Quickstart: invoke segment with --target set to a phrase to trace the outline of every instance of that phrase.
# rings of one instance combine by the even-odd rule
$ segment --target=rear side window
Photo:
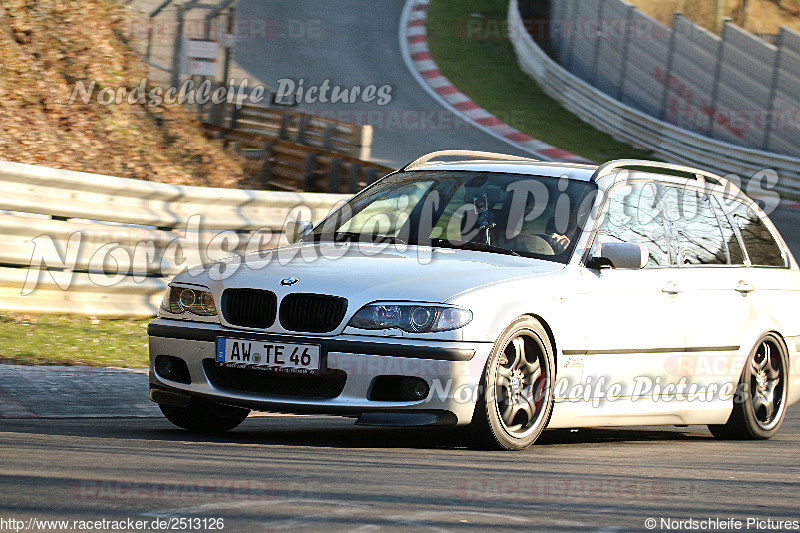
[[[594,256],[599,256],[601,245],[607,243],[622,242],[646,245],[649,251],[647,267],[660,266],[669,266],[670,262],[665,230],[658,202],[658,187],[653,183],[634,183],[626,186],[617,187],[611,191],[607,210],[599,227],[592,252]]]
[[[712,207],[710,196],[703,192],[672,186],[662,186],[663,195],[661,199],[667,230],[673,250],[674,264],[679,265],[724,265],[729,263],[729,249],[717,216]]]
[[[726,200],[723,202],[735,227],[739,230],[743,242],[752,265],[757,266],[763,266],[786,267],[782,251],[768,228],[757,214],[742,202]]]
[[[739,240],[730,220],[726,215],[719,199],[715,197],[712,203],[724,237],[728,250],[730,264],[737,265],[741,265],[745,264],[745,256]]]

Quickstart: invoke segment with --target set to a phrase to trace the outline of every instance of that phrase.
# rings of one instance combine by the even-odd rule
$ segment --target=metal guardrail
[[[285,222],[290,215],[303,212],[304,218],[319,221],[348,195],[236,190],[172,185],[0,161],[0,180],[4,193],[0,198],[0,232],[3,236],[3,245],[0,249],[0,308],[15,311],[73,313],[103,316],[151,316],[155,314],[168,278],[195,263],[228,253],[275,247],[281,239]]]
[[[765,169],[773,169],[779,174],[779,181],[773,190],[786,197],[800,198],[800,159],[788,156],[738,146],[703,136],[666,123],[622,103],[573,75],[547,55],[534,41],[528,33],[520,16],[517,0],[510,0],[508,16],[508,26],[513,29],[511,39],[520,67],[549,95],[570,111],[596,128],[636,147],[652,150],[655,156],[666,161],[704,168],[722,175],[735,174],[744,180]]]

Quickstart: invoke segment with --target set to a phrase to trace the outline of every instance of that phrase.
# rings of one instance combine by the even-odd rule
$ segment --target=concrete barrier
[[[735,174],[744,182],[764,169],[772,169],[778,173],[779,179],[773,190],[785,197],[800,198],[800,159],[793,157],[742,147],[700,135],[667,123],[622,103],[572,74],[547,55],[528,34],[520,15],[517,0],[510,0],[508,17],[511,39],[520,67],[549,95],[573,113],[596,128],[638,148],[653,150],[655,157],[671,162],[700,167],[722,175]]]

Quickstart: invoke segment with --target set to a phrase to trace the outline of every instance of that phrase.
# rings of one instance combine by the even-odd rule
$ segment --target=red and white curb
[[[410,71],[421,85],[444,106],[478,128],[493,136],[530,153],[541,159],[596,164],[592,161],[555,147],[513,128],[473,102],[470,98],[458,90],[441,72],[428,49],[426,25],[429,0],[408,0],[404,8],[399,30],[401,52]],[[800,209],[800,202],[783,200],[779,203],[782,208]]]
[[[593,162],[564,150],[552,146],[512,127],[476,104],[467,96],[458,90],[441,72],[432,57],[427,44],[426,22],[429,0],[409,0],[405,6],[400,25],[400,45],[405,62],[416,79],[435,98],[446,107],[469,122],[495,137],[505,141],[542,159],[566,161],[580,163],[593,163]]]

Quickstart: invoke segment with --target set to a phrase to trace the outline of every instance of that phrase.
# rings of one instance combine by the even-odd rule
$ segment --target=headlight
[[[421,304],[370,304],[362,308],[353,316],[348,325],[359,329],[376,330],[398,328],[411,333],[434,332],[457,329],[463,327],[472,320],[472,314],[470,310],[454,307],[425,305]]]
[[[180,287],[168,287],[161,304],[161,308],[166,311],[173,314],[182,314],[188,312],[198,316],[213,316],[217,315],[217,311],[212,294],[208,291],[190,288]]]

